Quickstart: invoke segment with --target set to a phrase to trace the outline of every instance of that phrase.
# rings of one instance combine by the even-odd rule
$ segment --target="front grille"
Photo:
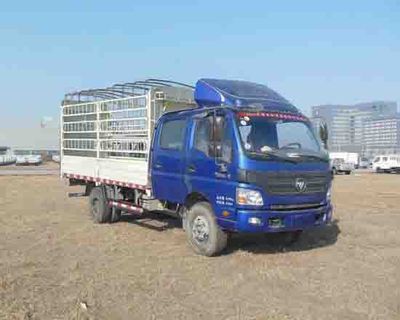
[[[263,188],[267,193],[275,195],[286,195],[291,194],[293,195],[319,193],[325,193],[327,191],[331,177],[331,173],[311,172],[268,172],[246,171],[246,179],[248,183],[253,183]],[[305,190],[299,190],[296,186],[296,181],[300,179],[305,182],[306,186]]]
[[[285,211],[296,210],[296,211],[300,210],[317,209],[322,208],[325,206],[321,203],[310,203],[302,204],[304,203],[300,204],[274,204],[270,206],[271,210],[278,211]]]

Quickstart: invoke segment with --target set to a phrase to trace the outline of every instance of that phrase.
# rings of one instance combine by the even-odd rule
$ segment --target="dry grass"
[[[400,319],[400,175],[339,176],[335,181],[334,199],[336,206],[336,223],[328,228],[307,232],[296,246],[285,248],[271,243],[271,237],[233,237],[229,250],[222,257],[208,258],[197,256],[188,248],[184,235],[176,221],[164,218],[158,221],[139,221],[129,218],[115,225],[97,225],[92,223],[87,213],[86,199],[66,198],[67,188],[55,177],[0,177],[0,319],[274,319]],[[139,223],[152,223],[152,228],[141,227]]]

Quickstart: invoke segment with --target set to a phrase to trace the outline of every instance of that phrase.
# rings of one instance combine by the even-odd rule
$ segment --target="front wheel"
[[[221,252],[227,246],[227,234],[218,227],[212,208],[208,202],[200,202],[192,206],[187,213],[186,230],[185,229],[189,243],[196,253],[206,256],[214,256]]]

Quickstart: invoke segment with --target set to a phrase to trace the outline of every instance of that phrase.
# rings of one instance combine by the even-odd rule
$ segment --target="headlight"
[[[242,188],[237,188],[236,191],[236,203],[240,205],[245,205],[262,206],[263,204],[263,200],[260,192],[255,190],[248,189]]]
[[[326,201],[329,202],[331,201],[332,187],[330,186],[327,192],[326,197]]]

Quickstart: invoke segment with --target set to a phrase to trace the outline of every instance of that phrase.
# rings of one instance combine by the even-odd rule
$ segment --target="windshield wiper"
[[[268,159],[272,156],[273,158],[287,162],[294,163],[298,163],[297,159],[295,158],[291,158],[287,156],[271,151],[266,152],[266,153],[257,152],[251,151],[253,152],[248,151],[247,153],[251,155],[256,156],[262,157]]]
[[[328,162],[328,159],[322,156],[313,154],[297,153],[293,153],[292,156],[294,158],[305,158],[317,160],[324,162]],[[289,157],[291,157],[290,155]]]

